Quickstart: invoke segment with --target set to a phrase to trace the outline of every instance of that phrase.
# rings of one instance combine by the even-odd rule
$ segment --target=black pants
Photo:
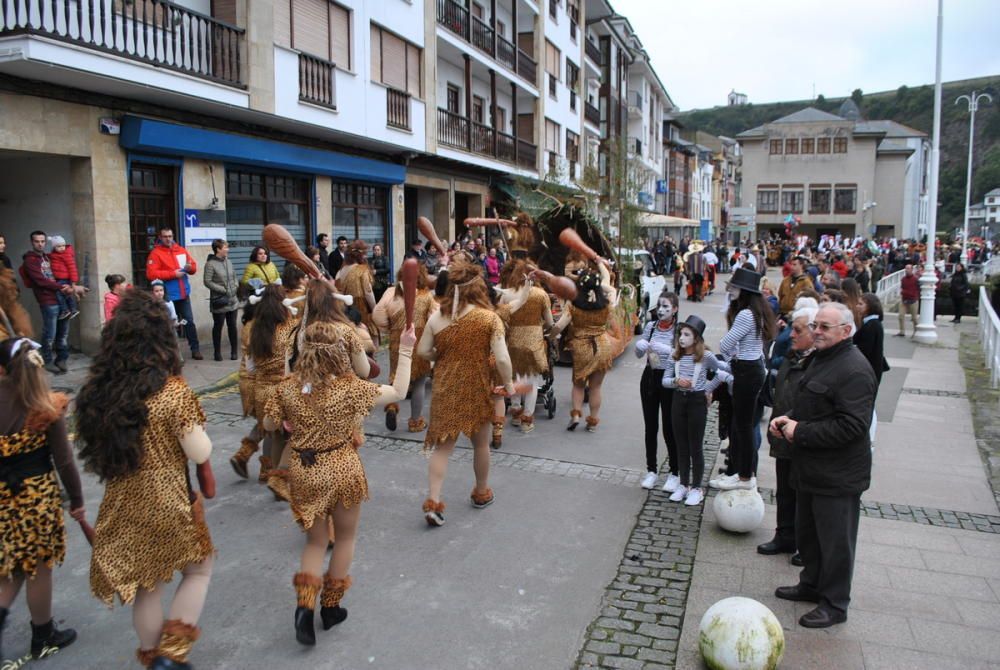
[[[692,291],[692,298],[697,301],[701,300],[704,278],[702,274],[692,274],[690,280]]]
[[[224,322],[227,327],[228,337],[230,345],[231,351],[236,354],[239,350],[239,337],[236,323],[238,310],[220,313],[213,313],[213,323],[212,336],[214,351],[217,355],[221,353],[221,341],[222,329]]]
[[[775,458],[776,480],[775,494],[777,519],[775,536],[779,542],[794,546],[795,542],[796,493],[790,484],[791,460],[786,458]]]
[[[675,389],[672,406],[672,417],[675,437],[677,441],[677,454],[679,462],[679,475],[682,486],[701,487],[704,471],[704,458],[703,445],[707,415],[707,405],[704,391],[683,392]]]
[[[661,382],[664,371],[654,369],[647,365],[644,370],[640,382],[640,394],[645,431],[644,432],[647,472],[658,472],[659,468],[658,453],[659,430],[662,423],[662,435],[667,448],[669,473],[677,475],[677,451],[671,417],[671,402],[675,391],[663,387]]]
[[[734,378],[732,398],[732,414],[729,451],[731,469],[745,479],[754,475],[755,453],[755,443],[753,435],[758,398],[763,385],[765,371],[762,359],[760,359],[755,361],[732,360],[731,367]]]
[[[199,352],[200,348],[197,335],[197,331],[190,303],[190,298],[172,301],[177,315],[178,320],[186,321],[186,325],[183,326],[186,337],[188,341],[191,352],[194,353]]]
[[[840,496],[827,496],[798,491],[796,498],[796,545],[804,565],[799,578],[802,585],[819,593],[823,603],[846,613],[849,605],[860,513],[860,494]]]
[[[959,296],[954,294],[952,297],[954,309],[954,317],[955,321],[960,321],[964,311],[965,299],[964,295]]]

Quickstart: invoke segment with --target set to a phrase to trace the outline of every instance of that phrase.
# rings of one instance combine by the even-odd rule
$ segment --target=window
[[[474,121],[480,124],[484,124],[484,112],[485,102],[483,98],[477,95],[473,95],[472,117]]]
[[[570,177],[574,177],[576,163],[579,162],[579,135],[567,129],[566,134],[566,156],[570,164]]]
[[[482,21],[484,20],[484,10],[483,6],[478,3],[472,3],[472,13],[474,17]]]
[[[817,149],[816,153],[823,153],[830,154],[831,145],[830,138],[826,137],[822,137],[817,139]]]
[[[549,0],[549,14],[552,19],[556,20],[558,15],[557,12],[558,4],[558,0]]]
[[[778,155],[782,154],[783,140],[770,140],[770,155]]]
[[[856,211],[856,192],[857,190],[855,186],[837,186],[834,191],[834,210],[836,214],[854,214]]]
[[[550,170],[555,170],[556,158],[559,153],[559,145],[560,125],[548,119],[545,119],[545,148],[548,153],[548,163]]]
[[[784,145],[784,150],[785,154],[799,154],[799,143],[798,139],[786,139]]]
[[[833,139],[833,153],[847,153],[847,137],[838,137]]]
[[[351,50],[350,11],[327,0],[293,0],[291,7],[291,46],[308,54],[329,60],[342,69],[351,70]]]
[[[803,210],[803,191],[800,189],[783,189],[781,195],[781,211],[784,213],[801,213]]]
[[[451,84],[447,84],[447,111],[453,114],[460,114],[460,89],[456,86]]]
[[[388,236],[386,212],[387,189],[378,186],[333,182],[332,187],[333,221],[333,239],[342,235],[350,239],[362,239],[369,245],[380,244],[387,252],[386,243]]]
[[[778,213],[778,190],[774,189],[758,189],[757,196],[757,210],[761,213]]]
[[[506,25],[502,21],[498,20],[496,22],[496,32],[499,37],[506,38]]]
[[[496,111],[495,127],[501,132],[510,134],[511,130],[507,125],[506,110],[502,107],[497,106]]]
[[[556,98],[556,83],[560,77],[560,63],[561,57],[560,50],[547,40],[545,44],[546,48],[545,57],[546,55],[545,69],[549,76],[549,93],[551,97]]]
[[[568,57],[566,60],[566,78],[567,86],[570,91],[570,110],[576,110],[577,89],[579,84],[579,76],[580,70]]]
[[[577,40],[577,36],[580,10],[578,4],[579,0],[567,0],[567,13],[570,20],[570,37],[576,44]]]
[[[421,49],[373,23],[371,27],[371,50],[372,80],[419,98],[422,94],[422,78],[420,65],[422,53]]]
[[[819,214],[830,214],[830,196],[831,194],[829,185],[821,187],[810,187],[809,212]]]
[[[815,140],[812,138],[803,138],[801,141],[801,154],[813,154],[815,150]]]

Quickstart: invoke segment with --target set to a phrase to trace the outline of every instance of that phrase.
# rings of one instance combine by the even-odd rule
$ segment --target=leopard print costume
[[[370,412],[380,394],[380,386],[351,374],[334,378],[322,387],[303,393],[303,383],[294,374],[279,384],[267,406],[265,416],[279,426],[286,420],[293,428],[288,445],[294,452],[289,469],[290,503],[295,520],[305,530],[309,529],[317,517],[330,517],[339,502],[347,509],[368,499],[367,478],[357,450],[362,440],[364,419]]]
[[[436,445],[453,440],[463,433],[471,437],[485,424],[490,423],[494,417],[492,395],[494,367],[491,363],[491,341],[495,335],[504,336],[505,329],[500,316],[490,310],[476,307],[460,317],[435,335],[434,344],[437,354],[435,365],[429,427],[425,439],[425,449],[433,449]]]
[[[389,315],[389,342],[390,364],[389,384],[393,383],[396,368],[398,361],[399,343],[401,335],[405,327],[405,309],[400,309]],[[428,319],[433,311],[435,303],[433,292],[427,290],[420,290],[416,293],[414,305],[414,325],[417,341],[419,341]],[[416,355],[412,356],[410,380],[412,382],[428,374],[431,368],[430,361]]]
[[[610,308],[606,307],[598,310],[582,310],[567,302],[566,309],[570,311],[572,331],[568,344],[573,356],[573,379],[576,384],[583,384],[591,374],[608,370],[612,367],[614,356],[613,339],[607,330],[610,317]]]
[[[206,419],[197,397],[181,377],[171,377],[164,387],[147,399],[148,423],[141,435],[144,454],[139,470],[127,475],[107,482],[96,525],[90,570],[91,592],[110,607],[116,594],[124,605],[132,603],[138,589],[150,590],[162,582],[169,582],[175,573],[190,564],[202,562],[215,552],[205,520],[200,495],[193,501],[188,479],[187,460],[177,437],[197,425],[204,425]]]
[[[264,415],[267,402],[274,394],[278,385],[285,376],[285,361],[286,355],[292,343],[292,334],[297,322],[291,317],[276,327],[274,332],[271,356],[262,361],[254,361],[253,403],[255,416],[260,420]]]
[[[373,340],[377,342],[380,338],[379,331],[372,317],[372,312],[365,297],[372,289],[372,273],[370,267],[366,264],[355,264],[346,271],[341,280],[343,287],[343,293],[353,296],[353,306],[361,315],[362,323],[368,328]]]
[[[532,287],[529,292],[528,299],[520,309],[510,315],[507,336],[507,343],[514,375],[525,377],[544,374],[548,369],[547,350],[543,330],[544,316],[546,312],[551,313],[551,304],[547,292],[537,287]]]
[[[16,572],[33,578],[40,564],[50,568],[62,563],[65,555],[65,530],[60,489],[55,470],[23,479],[16,495],[4,481],[0,479],[0,578],[8,578]],[[0,435],[0,457],[10,457],[49,448],[46,436],[48,425],[38,425],[28,417],[25,428],[11,435]],[[61,394],[52,394],[60,415],[69,401]]]
[[[254,398],[253,393],[255,382],[255,373],[247,369],[247,360],[249,356],[249,351],[250,333],[252,325],[252,320],[242,325],[241,332],[241,353],[238,383],[244,417],[251,416],[254,414]]]

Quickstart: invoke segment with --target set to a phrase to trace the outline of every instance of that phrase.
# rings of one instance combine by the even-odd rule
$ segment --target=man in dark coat
[[[343,265],[347,253],[348,239],[344,236],[339,236],[336,241],[337,247],[331,252],[329,252],[329,269],[331,277],[335,277]]]
[[[818,311],[813,326],[815,353],[808,369],[799,382],[791,411],[772,420],[769,429],[772,435],[782,437],[792,445],[791,485],[796,491],[796,544],[804,565],[797,585],[777,588],[775,594],[778,598],[816,603],[817,607],[801,617],[798,622],[804,627],[825,628],[847,620],[859,520],[861,493],[870,486],[872,459],[869,434],[876,391],[876,378],[871,366],[851,340],[854,330],[854,316],[847,306],[837,303],[827,303]]]

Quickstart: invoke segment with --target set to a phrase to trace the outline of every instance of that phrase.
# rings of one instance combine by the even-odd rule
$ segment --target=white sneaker
[[[709,485],[710,488],[721,489],[724,482],[730,482],[739,479],[737,474],[732,475],[722,475],[714,479],[710,480]]]
[[[647,473],[641,482],[641,487],[645,489],[653,489],[655,486],[657,478],[657,473],[653,472],[647,472]]]
[[[688,493],[683,503],[688,506],[694,506],[698,505],[704,500],[704,494],[700,488],[691,488]]]
[[[682,485],[678,485],[678,488],[674,492],[669,498],[670,501],[675,502],[679,502],[684,500],[688,492],[688,488]]]
[[[756,478],[752,476],[749,480],[743,481],[736,475],[735,478],[727,481],[721,482],[718,488],[722,490],[752,490],[756,489]]]
[[[662,488],[664,492],[672,493],[675,492],[680,484],[680,480],[678,476],[673,474],[669,474]]]

